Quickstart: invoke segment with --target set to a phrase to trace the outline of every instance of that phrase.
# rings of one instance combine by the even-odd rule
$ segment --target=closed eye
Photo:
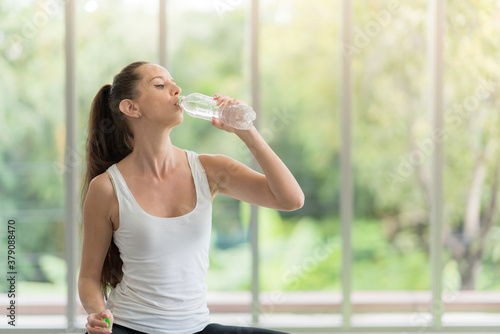
[[[153,85],[156,87],[160,89],[162,89],[166,86],[162,84],[156,84],[158,85]]]

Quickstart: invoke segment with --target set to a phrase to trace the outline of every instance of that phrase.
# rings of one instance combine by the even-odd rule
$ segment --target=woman
[[[220,155],[201,155],[175,147],[170,140],[170,131],[183,121],[183,111],[178,102],[181,90],[164,67],[145,62],[135,62],[126,67],[114,77],[113,85],[104,85],[97,94],[91,108],[87,146],[87,169],[83,192],[83,244],[79,286],[80,299],[88,315],[86,327],[89,334],[114,333],[236,333],[243,330],[249,333],[274,333],[268,330],[209,324],[209,313],[206,303],[206,277],[211,226],[211,201],[218,192],[252,204],[282,210],[295,210],[303,205],[304,195],[292,174],[266,143],[254,127],[249,130],[236,130],[215,119],[211,122],[215,127],[236,134],[248,147],[260,165],[264,174],[258,173],[231,158]],[[216,94],[217,105],[236,104],[240,101]],[[106,328],[105,316],[110,319],[111,327]]]

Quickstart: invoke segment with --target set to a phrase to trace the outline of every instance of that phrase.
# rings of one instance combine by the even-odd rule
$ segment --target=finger
[[[100,327],[91,326],[91,325],[87,323],[85,327],[86,327],[88,334],[109,334],[111,333],[111,329],[107,329]]]
[[[112,328],[113,322],[113,317],[111,312],[107,309],[106,309],[102,312],[101,313],[101,321],[107,324],[104,326],[107,328]]]
[[[214,99],[217,106],[220,106],[224,101],[223,97],[219,97],[216,99]]]
[[[221,130],[223,130],[230,133],[232,133],[236,130],[234,128],[226,124],[219,119],[218,119],[214,117],[212,119],[212,125]]]
[[[230,105],[243,104],[245,103],[235,98],[230,98],[228,97],[226,101],[225,105],[232,104]]]
[[[220,94],[221,93],[217,93],[215,94],[214,95],[214,99],[218,99],[231,100],[232,98],[226,95]]]
[[[228,96],[222,94],[216,93],[216,95],[215,93],[213,97],[215,101],[219,100],[224,100],[228,98]]]
[[[218,119],[214,117],[212,117],[212,125],[220,129],[221,129],[222,125],[222,122]]]
[[[99,326],[105,328],[109,328],[107,327],[111,328],[111,320],[110,323],[108,324],[109,323],[103,320],[101,320]]]
[[[94,328],[104,328],[108,327],[108,323],[101,319],[108,316],[104,316],[104,317],[101,315],[97,316],[97,315],[95,316],[90,316],[87,322],[88,322],[89,326],[93,327]]]
[[[91,328],[89,329],[88,330],[88,334],[110,334],[113,332],[109,329]]]
[[[230,101],[229,97],[225,96],[220,96],[216,101],[216,105],[228,105],[226,104]]]
[[[92,320],[94,321],[88,323],[89,325],[90,326],[94,328],[100,328],[106,329],[108,327],[108,323],[102,320],[94,319],[96,320]],[[108,328],[111,328],[111,324],[110,322],[110,327]]]

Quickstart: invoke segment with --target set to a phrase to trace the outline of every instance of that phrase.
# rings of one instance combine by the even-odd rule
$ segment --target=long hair
[[[118,74],[114,77],[112,85],[106,84],[100,88],[92,103],[89,117],[88,134],[86,144],[86,170],[82,187],[82,208],[91,180],[104,172],[112,165],[120,161],[133,151],[133,134],[127,122],[126,116],[119,109],[119,104],[124,99],[134,99],[138,93],[137,86],[142,76],[137,72],[138,67],[148,63],[140,61],[129,64]],[[100,281],[101,288],[103,295],[107,300],[109,290],[114,289],[123,277],[122,262],[118,248],[112,237],[103,265]]]

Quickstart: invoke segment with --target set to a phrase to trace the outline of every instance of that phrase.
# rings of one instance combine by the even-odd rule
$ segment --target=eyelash
[[[160,86],[162,90],[165,86],[166,85],[160,84],[156,85],[154,85],[155,87],[160,88]]]

